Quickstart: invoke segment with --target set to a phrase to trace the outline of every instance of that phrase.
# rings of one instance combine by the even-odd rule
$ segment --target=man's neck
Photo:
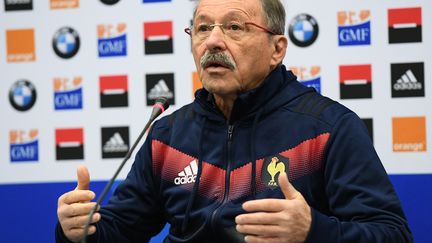
[[[217,106],[224,115],[227,120],[229,120],[234,103],[237,97],[238,96],[234,96],[222,97],[214,94],[214,96],[215,102]]]

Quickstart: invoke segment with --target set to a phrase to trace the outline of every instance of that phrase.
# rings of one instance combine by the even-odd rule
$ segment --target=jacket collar
[[[296,80],[296,76],[291,71],[287,71],[284,65],[279,65],[271,72],[257,88],[248,91],[239,95],[234,104],[230,119],[230,123],[247,118],[254,115],[258,110],[263,109],[270,111],[279,106],[282,102],[286,102],[290,92],[283,92],[289,84]],[[213,117],[216,111],[217,116],[222,116],[223,120],[225,119],[221,111],[219,110],[214,102],[213,96],[206,89],[200,89],[195,94],[196,100],[204,110],[198,109],[198,113],[201,113],[211,119],[220,120],[221,118]],[[283,93],[285,97],[281,97]]]

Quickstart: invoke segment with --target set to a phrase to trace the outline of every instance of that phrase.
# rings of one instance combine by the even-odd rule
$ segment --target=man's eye
[[[197,31],[199,32],[203,32],[210,31],[210,26],[208,25],[200,25],[197,27]]]
[[[231,30],[235,31],[239,31],[243,30],[243,28],[240,24],[232,23],[228,25],[228,29]]]

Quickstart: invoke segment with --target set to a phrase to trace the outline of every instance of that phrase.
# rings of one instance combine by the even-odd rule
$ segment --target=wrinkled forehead
[[[197,5],[194,14],[194,22],[197,20],[214,20],[232,18],[236,18],[252,20],[261,20],[262,16],[262,9],[261,5],[260,0],[200,0]]]

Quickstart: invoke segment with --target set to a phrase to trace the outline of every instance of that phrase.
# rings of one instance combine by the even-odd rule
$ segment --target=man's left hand
[[[288,180],[286,173],[284,172],[279,175],[278,183],[286,199],[263,199],[248,201],[243,204],[243,209],[250,213],[238,215],[235,219],[237,225],[236,227],[237,231],[245,235],[245,242],[304,242],[308,234],[311,223],[311,209],[300,192],[297,191]]]

